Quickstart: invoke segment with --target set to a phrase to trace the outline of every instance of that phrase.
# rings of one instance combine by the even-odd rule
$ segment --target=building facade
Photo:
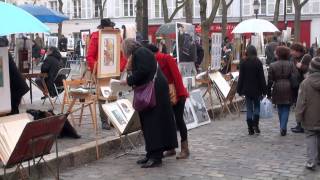
[[[94,31],[99,23],[100,12],[98,7],[98,3],[105,0],[63,0],[63,13],[71,19],[63,23],[63,33],[66,35],[72,35],[83,29],[88,29]],[[135,27],[135,8],[136,0],[108,0],[103,11],[103,16],[110,18],[115,22],[117,27],[124,25],[131,27]],[[320,0],[309,0],[302,10],[302,41],[309,45],[313,42],[316,37],[320,38],[320,31],[317,30],[320,25]],[[235,0],[228,10],[228,33],[230,33],[234,26],[242,20],[254,17],[253,2],[255,0]],[[163,22],[163,16],[161,0],[148,0],[150,35],[154,40],[154,32]],[[262,18],[272,20],[273,18],[276,0],[260,0],[259,18]],[[55,10],[58,10],[59,5],[58,0],[7,0],[18,5],[25,3],[31,3],[40,4]],[[294,6],[292,0],[286,0],[286,10],[288,26],[293,26],[294,14]],[[200,9],[199,0],[193,0],[193,15],[195,24],[200,24]],[[222,9],[220,5],[214,24],[211,29],[213,32],[217,32],[221,30],[221,19]],[[284,29],[284,4],[285,0],[281,0],[280,7],[279,28]],[[167,0],[169,15],[174,11],[176,4],[176,0]],[[174,21],[185,21],[185,13],[182,8],[175,17]],[[209,15],[212,8],[212,1],[208,1],[207,15]],[[53,32],[57,32],[57,25],[53,24],[49,24]]]

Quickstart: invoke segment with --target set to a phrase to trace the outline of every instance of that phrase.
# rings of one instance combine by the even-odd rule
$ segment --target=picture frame
[[[225,99],[227,97],[229,93],[231,88],[229,84],[224,78],[220,72],[212,72],[214,73],[210,73],[209,76],[210,80],[214,83]]]
[[[195,62],[196,58],[196,54],[195,35],[195,27],[194,25],[189,23],[185,23],[177,22],[176,25],[176,40],[177,44],[176,49],[177,55],[177,59],[179,63],[182,62]]]
[[[83,29],[85,30],[80,30],[80,34],[81,44],[83,46],[87,45],[87,41],[89,37],[90,38],[91,31],[89,30],[91,29]]]
[[[58,47],[58,37],[56,36],[49,36],[47,39],[48,47]]]
[[[0,102],[0,114],[2,114],[9,113],[11,110],[11,96],[10,85],[9,66],[8,51],[7,47],[2,47],[4,48],[0,48],[0,91],[0,98],[2,102],[1,104]]]
[[[104,29],[106,30],[100,30],[99,32],[99,36],[98,59],[98,64],[97,77],[100,78],[104,78],[120,76],[120,53],[121,35],[120,30],[114,29],[116,30],[108,30]]]
[[[197,123],[196,116],[194,109],[189,98],[187,98],[186,101],[184,111],[184,115],[183,113],[184,120],[186,124],[188,130],[192,129],[197,127]]]
[[[190,98],[189,98],[192,105],[195,113],[197,126],[201,126],[207,124],[208,124],[212,121],[211,120],[207,111],[205,103],[201,94],[201,92],[198,88],[197,90],[193,90],[190,94]]]

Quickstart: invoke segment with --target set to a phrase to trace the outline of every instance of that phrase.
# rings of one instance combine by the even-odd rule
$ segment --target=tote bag
[[[260,102],[260,118],[263,119],[269,119],[273,117],[273,106],[271,101],[266,97]]]

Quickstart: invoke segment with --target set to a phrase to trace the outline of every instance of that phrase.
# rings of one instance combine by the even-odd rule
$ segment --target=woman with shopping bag
[[[246,55],[245,59],[241,62],[240,67],[239,78],[238,82],[237,91],[240,96],[245,96],[246,100],[247,115],[246,122],[247,122],[249,135],[254,135],[255,133],[259,134],[260,132],[259,126],[260,112],[260,101],[266,93],[266,83],[264,74],[263,70],[263,66],[261,62],[257,56],[257,51],[255,47],[250,45],[246,50]]]

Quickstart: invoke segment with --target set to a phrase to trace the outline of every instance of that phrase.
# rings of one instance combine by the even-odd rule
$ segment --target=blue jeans
[[[255,115],[259,116],[260,114],[260,102],[259,98],[254,98],[246,97],[246,101],[247,115],[247,120],[253,120],[253,119]]]
[[[290,110],[290,106],[292,105],[288,104],[278,104],[277,106],[279,119],[280,123],[280,129],[285,130],[287,130],[287,126]]]

